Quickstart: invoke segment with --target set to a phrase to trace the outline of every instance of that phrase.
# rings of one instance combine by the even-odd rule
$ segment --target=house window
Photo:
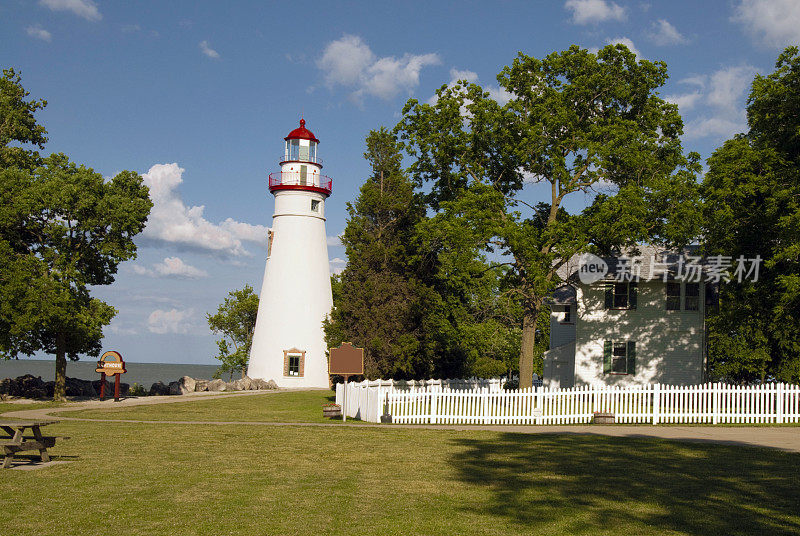
[[[700,289],[699,283],[685,283],[685,302],[684,309],[688,311],[695,311],[699,310],[699,302],[700,296],[699,287]]]
[[[636,309],[637,303],[637,284],[634,282],[611,283],[606,287],[605,294],[605,309]]]
[[[304,364],[305,352],[296,348],[292,348],[292,349],[284,351],[284,376],[293,377],[304,377]]]
[[[604,374],[624,374],[631,375],[635,374],[635,362],[636,360],[635,341],[618,341],[606,340],[604,343],[603,368]]]
[[[678,282],[666,282],[666,310],[671,311],[679,311],[681,303],[681,284]]]
[[[564,306],[564,311],[563,318],[561,322],[564,323],[571,323],[571,308],[569,305],[565,305],[567,306]]]
[[[318,200],[311,200],[311,211],[315,212],[319,212],[320,201]]]

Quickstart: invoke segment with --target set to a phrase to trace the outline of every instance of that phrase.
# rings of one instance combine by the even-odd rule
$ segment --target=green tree
[[[47,105],[46,100],[25,100],[30,94],[23,87],[21,81],[21,75],[13,69],[3,69],[3,76],[0,80],[0,169],[15,167],[32,170],[40,161],[38,152],[14,144],[32,145],[42,150],[47,141],[46,132],[43,126],[36,123],[35,113]]]
[[[752,85],[747,108],[749,132],[727,141],[708,159],[709,170],[702,183],[705,202],[705,243],[709,254],[738,258],[754,259],[759,255],[764,262],[757,281],[747,278],[740,282],[736,279],[721,285],[719,311],[710,318],[710,362],[715,375],[742,382],[763,382],[769,379],[800,382],[800,333],[797,328],[797,320],[800,316],[800,55],[797,47],[788,47],[777,59],[775,72],[767,76],[757,76]]]
[[[143,229],[152,204],[141,178],[136,172],[124,171],[108,181],[91,169],[71,163],[64,154],[54,154],[42,159],[35,150],[7,146],[12,142],[42,146],[46,140],[45,131],[33,118],[33,113],[44,105],[44,101],[24,101],[27,94],[20,84],[20,77],[7,69],[0,83],[3,125],[0,170],[0,353],[5,358],[42,351],[55,354],[56,360],[54,400],[64,399],[67,357],[76,361],[80,354],[98,355],[101,347],[102,328],[110,322],[116,312],[114,308],[90,295],[90,286],[112,284],[120,262],[137,256],[133,237]]]
[[[685,158],[679,140],[683,125],[676,106],[658,97],[657,89],[668,79],[665,63],[639,60],[625,46],[611,44],[594,54],[575,46],[540,60],[520,53],[511,66],[504,68],[497,80],[511,98],[505,106],[498,103],[476,84],[461,83],[438,90],[435,104],[423,104],[410,99],[396,130],[413,162],[410,170],[418,183],[431,185],[429,198],[442,224],[457,230],[472,250],[483,251],[495,266],[506,266],[505,292],[516,299],[522,310],[522,330],[519,363],[521,387],[531,386],[536,346],[537,324],[547,298],[559,281],[556,270],[574,254],[585,250],[631,246],[642,241],[680,243],[689,241],[697,232],[697,190],[694,174],[699,170],[696,153]],[[566,199],[592,194],[599,185],[609,186],[610,194],[596,197],[590,208],[572,216],[562,209]],[[527,183],[546,184],[550,203],[534,205],[523,190]]]
[[[222,334],[223,338],[215,342],[220,352],[214,357],[220,360],[221,364],[216,374],[217,378],[223,373],[232,374],[239,371],[244,378],[247,369],[252,339],[258,313],[259,297],[250,285],[246,285],[243,289],[229,292],[223,303],[219,305],[215,315],[207,314],[207,319],[210,329],[216,334]]]
[[[367,135],[365,156],[372,166],[372,174],[361,187],[356,202],[347,204],[348,219],[342,238],[348,258],[348,264],[338,279],[333,282],[335,300],[330,319],[325,325],[327,344],[332,347],[346,341],[365,348],[365,374],[370,377],[412,378],[430,373],[431,365],[421,348],[424,285],[417,276],[413,259],[417,256],[413,239],[416,225],[426,214],[421,198],[401,170],[401,156],[394,138],[384,127]]]

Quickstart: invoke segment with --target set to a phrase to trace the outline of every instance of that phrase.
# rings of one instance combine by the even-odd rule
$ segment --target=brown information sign
[[[360,375],[364,373],[363,356],[364,351],[363,348],[357,348],[348,342],[344,342],[337,348],[331,348],[329,352],[330,353],[329,362],[329,374],[346,376],[355,375]]]

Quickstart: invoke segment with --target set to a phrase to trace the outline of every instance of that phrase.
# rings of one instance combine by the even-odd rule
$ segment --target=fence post
[[[430,391],[430,414],[429,423],[436,424],[437,422],[438,390],[434,387]]]
[[[780,424],[784,423],[784,384],[779,382],[776,386],[775,403],[776,414],[776,418],[775,422]]]
[[[712,424],[716,425],[719,423],[719,419],[720,413],[719,409],[720,403],[720,394],[717,382],[712,384],[711,383],[712,395]]]
[[[544,388],[540,389],[537,387],[535,391],[536,410],[534,414],[535,414],[535,422],[537,425],[541,425],[543,421],[543,394]]]
[[[660,383],[656,383],[653,387],[653,407],[652,424],[657,425],[659,421],[660,415]]]

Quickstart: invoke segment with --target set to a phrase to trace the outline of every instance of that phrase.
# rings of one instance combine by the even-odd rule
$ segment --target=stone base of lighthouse
[[[322,322],[331,311],[332,301],[324,212],[324,203],[327,196],[320,193],[302,190],[275,191],[275,210],[269,248],[249,363],[248,376],[268,380],[272,379],[281,387],[328,387],[328,371],[324,333]]]

